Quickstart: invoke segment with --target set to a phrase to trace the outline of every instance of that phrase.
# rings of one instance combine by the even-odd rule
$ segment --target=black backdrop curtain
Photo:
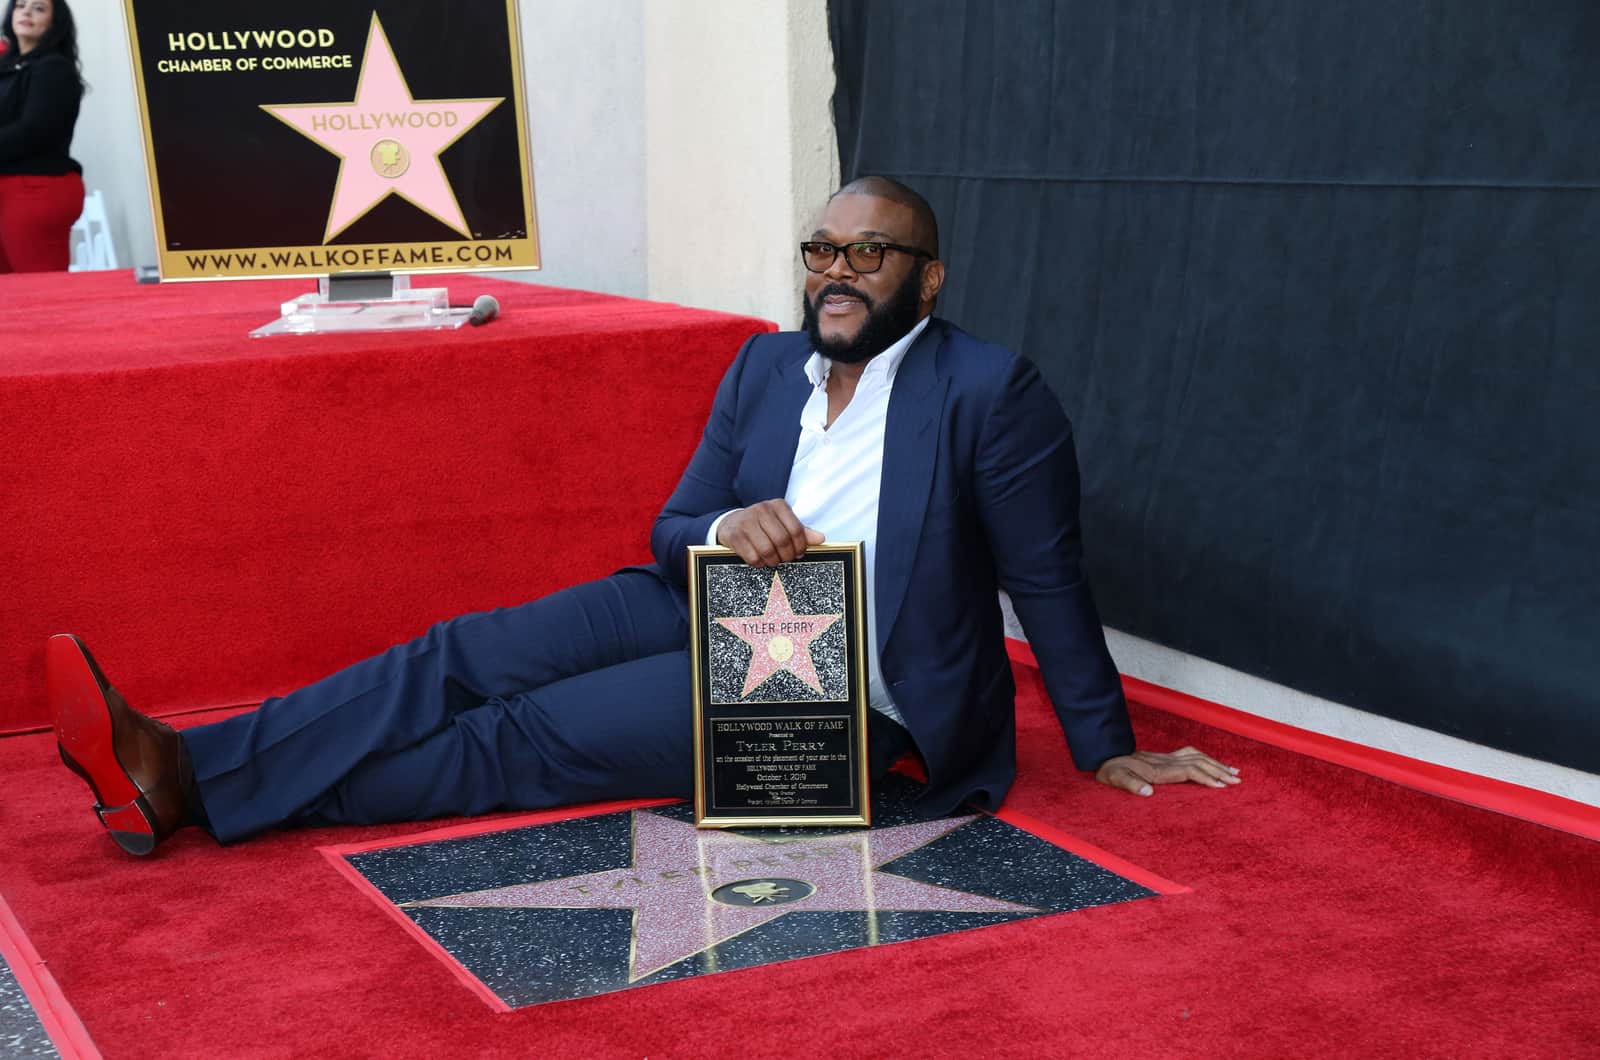
[[[919,0],[831,0],[830,19],[838,79],[834,104],[844,178],[882,172],[919,188],[939,211],[950,278],[938,311],[971,331],[1026,352],[1040,365],[1075,424],[1084,474],[1084,522],[1096,595],[1109,625],[1317,695],[1501,748],[1600,773],[1600,72],[1600,7],[1591,0],[1435,0]]]

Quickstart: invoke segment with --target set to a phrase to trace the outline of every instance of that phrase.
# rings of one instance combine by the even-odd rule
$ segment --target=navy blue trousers
[[[212,833],[227,843],[284,823],[367,824],[556,806],[602,799],[691,796],[692,792],[692,707],[687,625],[674,591],[651,570],[631,569],[516,607],[467,615],[437,624],[423,635],[237,717],[183,732]],[[872,772],[881,773],[910,743],[904,730],[871,711]]]

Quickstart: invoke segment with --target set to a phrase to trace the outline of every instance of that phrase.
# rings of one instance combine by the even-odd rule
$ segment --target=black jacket
[[[68,155],[84,87],[72,63],[57,51],[39,55],[0,58],[0,175],[59,175],[82,172],[81,166]]]

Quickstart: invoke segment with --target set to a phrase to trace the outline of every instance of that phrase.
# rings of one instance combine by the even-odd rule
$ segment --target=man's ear
[[[945,277],[945,266],[941,260],[931,260],[924,265],[921,278],[920,299],[923,304],[931,304],[935,299],[942,288]]]

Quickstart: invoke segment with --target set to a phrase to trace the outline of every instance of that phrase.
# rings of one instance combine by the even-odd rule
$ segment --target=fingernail
[[[1139,796],[1151,796],[1153,793],[1153,787],[1146,785],[1140,788],[1138,792]]]
[[[1234,774],[1239,774],[1239,768],[1235,767],[1228,766],[1228,771]]]

